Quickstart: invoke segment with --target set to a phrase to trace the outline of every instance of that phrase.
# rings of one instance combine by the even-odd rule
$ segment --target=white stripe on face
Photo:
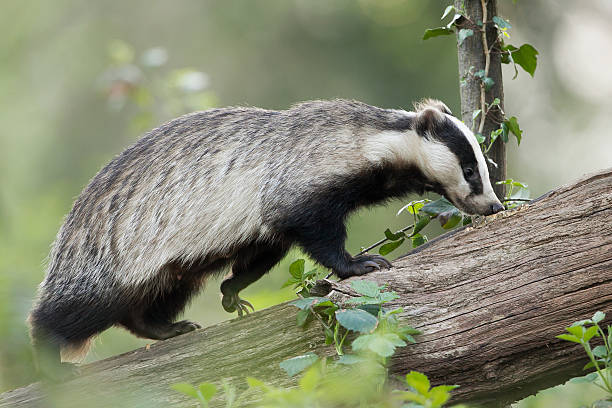
[[[474,213],[481,214],[487,213],[489,210],[491,205],[497,204],[502,205],[493,190],[489,177],[488,167],[483,154],[476,138],[470,129],[461,121],[457,118],[451,115],[447,115],[463,134],[473,150],[478,164],[478,171],[480,175],[483,188],[482,194],[469,197],[463,197],[462,200]]]

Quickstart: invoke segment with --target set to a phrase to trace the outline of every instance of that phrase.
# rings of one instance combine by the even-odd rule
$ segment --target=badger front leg
[[[242,250],[236,255],[236,259],[232,268],[232,275],[221,283],[221,291],[223,295],[222,302],[222,306],[226,311],[231,313],[237,311],[239,316],[249,312],[248,307],[254,309],[252,305],[247,301],[240,298],[238,294],[239,292],[260,278],[282,259],[288,250],[288,246],[284,244],[269,245],[271,244],[262,245],[254,244]]]
[[[368,255],[366,254],[353,257],[345,250],[346,230],[343,222],[321,222],[314,226],[308,226],[297,229],[297,233],[296,240],[305,251],[315,260],[322,265],[332,270],[339,278],[344,279],[353,276],[363,275],[382,268],[389,268],[393,265],[381,255]]]

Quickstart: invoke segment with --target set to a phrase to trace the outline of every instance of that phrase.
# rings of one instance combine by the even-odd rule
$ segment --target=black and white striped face
[[[474,135],[463,122],[451,115],[449,110],[440,102],[438,105],[427,107],[416,114],[416,132],[423,138],[421,147],[424,157],[421,165],[421,169],[426,177],[434,182],[432,190],[442,194],[458,208],[467,214],[490,215],[503,210],[503,206],[496,196],[490,183],[488,170],[485,160],[478,143]]]

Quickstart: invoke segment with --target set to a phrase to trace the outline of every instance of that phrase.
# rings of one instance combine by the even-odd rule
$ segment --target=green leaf
[[[501,103],[500,99],[496,97],[495,99],[494,97],[494,99],[489,106],[491,107],[495,106],[499,106],[500,102]]]
[[[512,27],[509,22],[498,16],[494,16],[492,19],[493,21],[500,29],[505,30],[509,29]]]
[[[377,300],[381,303],[385,303],[399,298],[399,296],[396,292],[392,291],[388,292],[384,292],[377,296]]]
[[[435,217],[444,212],[451,211],[455,210],[458,211],[455,206],[443,197],[435,201],[430,202],[424,205],[421,211],[422,211],[431,216]]]
[[[338,364],[348,365],[352,365],[357,364],[368,361],[368,359],[352,354],[345,354],[341,356],[340,357],[337,361]]]
[[[475,137],[476,137],[478,143],[481,144],[485,142],[486,138],[480,133],[475,133]]]
[[[353,350],[357,351],[368,350],[373,352],[382,357],[389,357],[393,355],[396,347],[407,345],[397,334],[391,333],[387,333],[383,334],[379,333],[373,333],[375,334],[362,335],[358,337],[353,341],[352,346]]]
[[[294,300],[295,301],[290,302],[290,304],[299,308],[300,309],[305,309],[310,307],[311,306],[316,306],[325,302],[331,302],[328,298],[324,297],[305,297],[307,298],[302,298]]]
[[[565,329],[567,330],[567,331],[578,338],[581,339],[583,338],[585,332],[585,328],[582,326],[571,326]]]
[[[462,220],[462,215],[458,212],[454,212],[456,213],[452,213],[448,219],[442,226],[443,229],[451,229],[458,225],[461,220]]]
[[[602,311],[597,311],[593,316],[591,320],[595,323],[597,324],[598,323],[605,319],[605,313],[601,312]]]
[[[486,71],[483,69],[482,69],[478,71],[473,75],[478,78],[483,78],[485,75]]]
[[[422,39],[425,40],[435,37],[440,36],[449,35],[453,34],[453,30],[452,28],[444,27],[437,27],[439,28],[427,29],[425,32]]]
[[[399,247],[405,240],[406,239],[402,239],[398,241],[393,241],[385,244],[380,247],[379,250],[379,254],[384,256],[388,254]]]
[[[172,384],[171,387],[174,390],[183,394],[191,397],[196,399],[200,399],[199,398],[196,388],[192,385],[188,383],[178,383],[176,384]]]
[[[419,233],[420,231],[428,225],[431,220],[432,219],[428,216],[418,216],[418,221],[413,228],[412,235]]]
[[[362,304],[356,307],[357,308],[361,310],[363,310],[375,317],[378,317],[379,312],[381,307],[379,302],[378,299],[372,299],[376,301],[376,303],[370,303]]]
[[[441,385],[441,386],[434,387],[429,391],[428,395],[431,402],[431,407],[442,407],[451,397],[450,391],[458,386]]]
[[[516,136],[518,145],[520,145],[521,140],[523,131],[520,128],[517,118],[514,116],[502,122],[507,126],[509,131],[513,133]]]
[[[280,368],[284,370],[290,377],[292,377],[306,369],[320,359],[316,354],[312,353],[307,353],[307,354],[291,358],[283,361],[279,364]]]
[[[478,110],[473,111],[472,115],[472,119],[473,121],[480,115],[482,111],[481,109],[476,109]]]
[[[247,377],[246,380],[247,383],[250,388],[261,387],[266,389],[268,388],[264,382],[260,380],[253,377]]]
[[[304,272],[305,259],[298,259],[292,263],[289,268],[290,275],[297,279],[300,280]]]
[[[488,91],[492,88],[495,83],[493,79],[489,77],[484,77],[482,80],[484,84],[485,90]]]
[[[396,233],[392,233],[390,229],[386,229],[384,233],[385,237],[390,240],[392,241],[396,241],[400,239],[405,237],[405,233],[400,231],[399,231]]]
[[[372,297],[378,296],[381,292],[382,286],[380,286],[375,282],[370,280],[366,280],[360,279],[362,280],[356,280],[351,282],[351,287],[353,290],[361,295]]]
[[[309,307],[304,309],[300,310],[299,310],[296,317],[297,321],[297,325],[302,328],[307,322],[311,312]]]
[[[461,45],[465,39],[473,35],[474,33],[472,29],[461,29],[458,34],[458,45]]]
[[[314,366],[309,368],[299,381],[299,385],[302,390],[308,392],[308,393],[313,392],[318,384],[321,377],[321,374],[316,366]]]
[[[366,311],[359,309],[344,309],[336,311],[336,318],[340,324],[346,329],[363,333],[368,333],[373,331],[378,326],[378,319]]]
[[[581,339],[573,335],[567,334],[562,334],[555,337],[562,340],[564,340],[577,343],[581,343]]]
[[[605,346],[599,345],[592,349],[593,356],[594,355],[600,358],[607,357],[608,353],[608,352]]]
[[[592,338],[596,336],[599,336],[598,331],[598,327],[596,326],[591,326],[585,331],[583,339],[586,343],[587,342]]]
[[[537,58],[538,52],[532,45],[528,44],[523,44],[517,49],[511,51],[511,55],[514,62],[520,66],[533,77],[537,66]]]
[[[293,278],[290,278],[280,287],[283,288],[297,284],[301,282],[300,280],[292,277]]]
[[[583,383],[592,383],[596,381],[598,377],[598,376],[597,372],[594,372],[582,377],[578,377],[570,379],[569,382],[572,383],[576,384]]]
[[[412,247],[415,248],[427,242],[427,240],[426,236],[419,234],[417,234],[411,237],[412,244]]]
[[[416,371],[412,371],[406,375],[405,380],[408,386],[412,387],[416,391],[420,394],[427,395],[430,388],[430,382],[426,375],[422,373]]]
[[[211,383],[203,383],[199,385],[199,391],[202,396],[206,402],[209,402],[217,392],[217,389],[215,385]]]

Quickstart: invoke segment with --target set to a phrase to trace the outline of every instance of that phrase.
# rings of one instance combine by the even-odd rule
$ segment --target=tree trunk
[[[426,373],[434,384],[459,384],[452,402],[467,402],[489,406],[501,406],[582,373],[586,358],[580,346],[555,339],[573,321],[590,317],[596,310],[611,311],[612,300],[612,173],[611,169],[553,191],[523,207],[495,215],[478,224],[453,231],[426,244],[396,261],[393,269],[370,274],[363,278],[385,284],[401,296],[393,305],[405,307],[401,319],[422,331],[415,344],[400,349],[391,360],[391,372],[399,375],[413,369]],[[225,378],[238,387],[245,387],[244,377],[252,376],[272,385],[294,385],[296,380],[287,377],[279,368],[279,361],[311,351],[325,356],[334,352],[323,343],[323,333],[314,321],[306,330],[296,326],[296,308],[281,304],[240,319],[229,321],[86,366],[79,378],[59,386],[45,387],[38,383],[0,395],[0,407],[101,406],[193,406],[194,402],[169,389],[170,384],[181,382],[220,382]],[[329,283],[331,297],[342,299],[352,294],[349,281]]]
[[[458,45],[458,54],[461,101],[461,116],[466,125],[476,133],[479,127],[480,117],[474,123],[472,113],[482,108],[481,103],[481,88],[482,80],[475,75],[478,71],[485,70],[486,60],[483,44],[482,27],[477,24],[483,21],[483,9],[481,1],[485,1],[487,10],[486,27],[486,36],[488,49],[492,48],[497,38],[497,31],[491,19],[497,15],[496,0],[455,0],[454,5],[458,10],[463,8],[468,19],[460,19],[457,23],[457,30],[458,36],[461,29],[472,29],[474,34]],[[505,192],[505,185],[495,185],[495,181],[506,180],[506,160],[505,145],[499,137],[487,155],[497,164],[497,167],[489,165],[490,180],[499,199],[503,199]],[[493,80],[494,84],[485,94],[485,101],[489,104],[496,98],[500,98],[500,107],[503,111],[504,96],[501,63],[501,54],[497,52],[491,52],[487,76]],[[486,146],[490,145],[490,132],[498,128],[503,119],[503,115],[499,109],[492,109],[486,116],[486,120],[481,133],[486,137]],[[481,115],[485,114],[484,110]]]

